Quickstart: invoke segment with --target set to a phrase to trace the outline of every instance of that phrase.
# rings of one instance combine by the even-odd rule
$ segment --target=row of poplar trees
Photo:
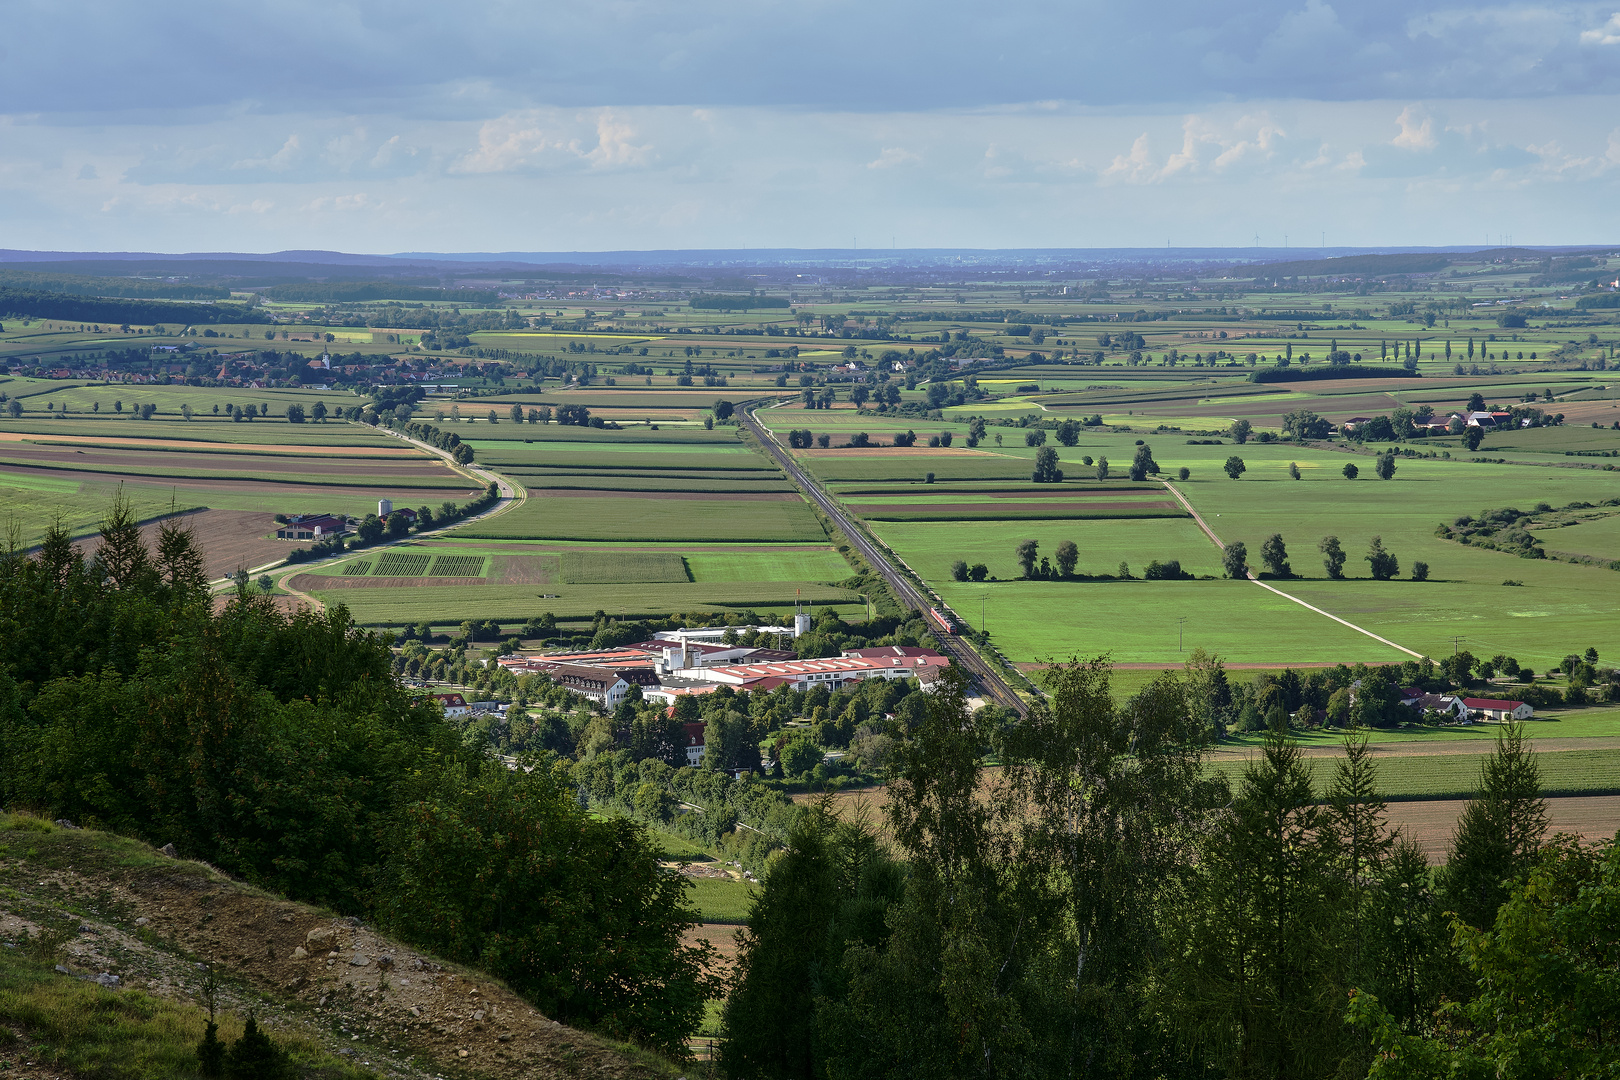
[[[1620,859],[1613,844],[1594,849],[1563,840],[1540,846],[1547,822],[1535,761],[1518,727],[1504,729],[1456,832],[1448,864],[1435,871],[1417,844],[1390,829],[1365,737],[1352,731],[1322,793],[1287,728],[1276,726],[1234,787],[1203,768],[1210,727],[1201,704],[1210,670],[1167,673],[1122,704],[1110,692],[1110,665],[1101,659],[1053,668],[1048,699],[1021,722],[991,731],[966,707],[961,681],[947,682],[899,750],[881,816],[824,803],[802,817],[755,905],[725,1007],[719,1065],[732,1078],[1151,1077],[1596,1076],[1582,1067],[1502,1067],[1504,1039],[1555,1014],[1569,1030],[1533,1038],[1614,1070],[1620,1030],[1612,991],[1620,928]],[[1579,943],[1608,993],[1576,979],[1533,999],[1535,962],[1490,965],[1498,911],[1554,907],[1607,879],[1608,929]]]

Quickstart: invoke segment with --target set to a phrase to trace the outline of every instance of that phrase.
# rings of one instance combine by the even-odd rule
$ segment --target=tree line
[[[1355,1077],[1604,1075],[1620,1061],[1620,1016],[1605,988],[1618,942],[1612,907],[1620,898],[1620,846],[1543,840],[1547,822],[1537,763],[1519,727],[1503,728],[1440,869],[1431,869],[1420,846],[1390,827],[1365,735],[1351,732],[1321,791],[1285,723],[1270,726],[1259,755],[1232,786],[1206,770],[1208,685],[1218,666],[1205,658],[1119,702],[1105,660],[1068,662],[1048,673],[1049,696],[1022,725],[993,725],[968,709],[959,677],[933,697],[895,753],[881,825],[822,801],[798,818],[753,907],[724,1012],[720,1064],[728,1077]]]
[[[149,547],[126,500],[111,506],[94,557],[86,557],[60,528],[50,530],[36,554],[0,553],[0,798],[5,804],[163,844],[267,889],[370,919],[405,940],[502,977],[548,1015],[644,1042],[680,1057],[711,990],[704,950],[683,946],[680,933],[695,920],[680,881],[658,870],[656,847],[635,821],[597,818],[582,809],[567,774],[554,770],[514,771],[463,743],[435,705],[414,700],[395,678],[388,638],[353,626],[346,610],[282,612],[268,597],[243,588],[214,610],[201,551],[179,520],[163,522]]]

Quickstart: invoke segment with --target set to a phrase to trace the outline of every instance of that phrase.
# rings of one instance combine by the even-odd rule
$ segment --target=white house
[[[1510,719],[1521,720],[1532,718],[1534,714],[1533,706],[1523,702],[1497,699],[1464,698],[1463,703],[1471,713],[1481,713],[1487,719],[1502,721]]]

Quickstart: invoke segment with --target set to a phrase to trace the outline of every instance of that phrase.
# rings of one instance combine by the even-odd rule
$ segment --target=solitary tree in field
[[[1391,479],[1396,471],[1395,454],[1391,451],[1377,456],[1375,463],[1375,471],[1380,478],[1386,480]]]
[[[1301,479],[1301,471],[1296,462],[1290,462],[1288,471],[1291,479],[1296,480]]]
[[[1055,558],[1059,573],[1064,578],[1072,577],[1078,560],[1078,547],[1072,540],[1064,540],[1058,546],[1055,553]]]
[[[1359,474],[1359,468],[1353,463],[1346,463],[1342,471],[1345,478],[1352,480],[1356,479]]]
[[[1246,470],[1245,464],[1242,458],[1233,454],[1226,461],[1223,468],[1227,475],[1234,480],[1239,478]]]
[[[1150,474],[1157,475],[1159,468],[1152,456],[1150,447],[1146,443],[1136,448],[1129,474],[1132,481],[1143,481]]]
[[[522,405],[514,403],[510,409],[510,416],[513,423],[520,423],[524,420]]]
[[[1060,483],[1063,478],[1063,472],[1058,467],[1058,457],[1054,448],[1042,446],[1037,452],[1036,456],[1035,467],[1032,474],[1032,481],[1038,483]]]
[[[323,401],[317,401],[312,407],[310,414],[316,422],[323,422],[328,414],[328,410]],[[442,412],[439,418],[442,420]]]
[[[1422,561],[1415,561],[1412,567],[1411,574],[1412,581],[1426,581],[1429,574],[1429,567],[1427,563]]]
[[[1108,479],[1109,474],[1109,464],[1106,457],[1098,457],[1096,465],[1096,474],[1099,481]]]
[[[1229,429],[1229,435],[1236,444],[1245,444],[1252,430],[1252,424],[1247,419],[1240,419],[1233,422]]]
[[[1324,555],[1324,565],[1330,578],[1335,579],[1343,579],[1343,568],[1347,558],[1339,540],[1336,536],[1329,535],[1322,538],[1319,544],[1319,551]]]
[[[1046,431],[1041,428],[1035,428],[1026,431],[1025,438],[1026,446],[1037,447],[1044,446],[1046,439]]]
[[[1364,557],[1370,564],[1372,576],[1376,580],[1390,580],[1398,574],[1399,568],[1398,558],[1385,549],[1379,536],[1374,536],[1369,543],[1368,554]]]
[[[1235,579],[1241,579],[1247,576],[1247,555],[1245,543],[1239,541],[1235,541],[1225,546],[1222,557],[1223,566],[1228,577]]]
[[[1020,543],[1016,550],[1016,557],[1026,579],[1033,577],[1038,555],[1038,542],[1034,540],[1027,540]]]
[[[1484,439],[1484,431],[1480,426],[1476,425],[1466,428],[1464,435],[1464,444],[1469,451],[1477,451]]]
[[[1284,577],[1292,576],[1284,541],[1280,533],[1274,533],[1263,542],[1260,554],[1269,572],[1275,576]]]
[[[1178,473],[1178,479],[1182,481],[1187,481],[1190,477],[1190,468],[1185,466],[1179,468]]]

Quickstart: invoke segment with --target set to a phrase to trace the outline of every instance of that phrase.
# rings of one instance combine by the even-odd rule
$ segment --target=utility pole
[[[1187,621],[1185,617],[1180,617],[1178,620],[1178,653],[1183,651],[1183,633],[1185,622]]]

